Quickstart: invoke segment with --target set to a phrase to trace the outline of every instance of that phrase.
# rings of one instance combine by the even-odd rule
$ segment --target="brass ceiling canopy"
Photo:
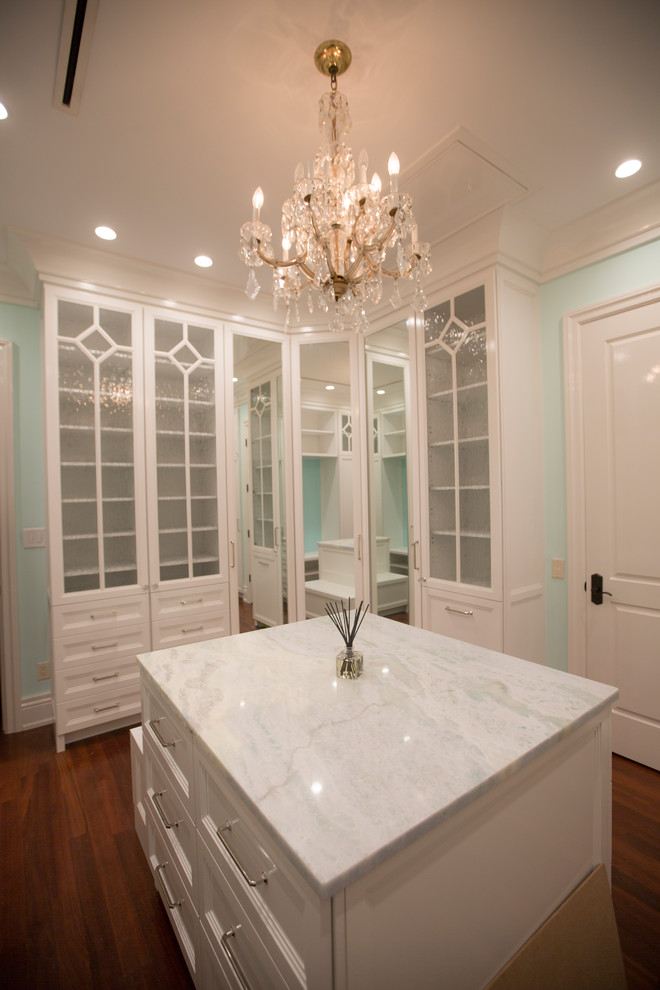
[[[321,73],[329,76],[333,79],[342,74],[349,68],[352,58],[351,51],[346,44],[338,40],[329,40],[320,44],[317,48],[314,55],[314,61],[317,68]]]

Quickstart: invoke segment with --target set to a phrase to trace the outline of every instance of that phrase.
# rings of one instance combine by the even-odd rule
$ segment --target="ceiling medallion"
[[[351,126],[347,100],[337,89],[337,76],[346,71],[351,61],[351,51],[343,42],[332,40],[319,45],[313,58],[319,71],[330,77],[330,90],[319,101],[319,125],[323,140],[314,160],[305,169],[301,163],[295,168],[293,194],[282,206],[282,257],[275,257],[271,228],[260,220],[264,197],[261,186],[254,192],[252,220],[241,227],[240,255],[250,269],[246,292],[254,300],[260,289],[255,269],[266,263],[273,269],[274,307],[285,304],[287,328],[293,316],[300,322],[299,304],[303,301],[311,315],[316,307],[327,313],[330,330],[367,329],[366,305],[381,301],[384,276],[392,281],[391,303],[396,309],[401,303],[399,279],[408,279],[415,283],[413,307],[420,312],[427,305],[420,280],[431,272],[429,243],[420,243],[410,195],[398,191],[399,160],[393,152],[388,162],[389,192],[383,195],[378,173],[367,179],[368,155],[362,149],[356,166],[351,150],[343,141]]]

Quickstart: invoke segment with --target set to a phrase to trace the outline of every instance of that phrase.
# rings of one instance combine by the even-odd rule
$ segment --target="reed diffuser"
[[[326,603],[325,610],[342,637],[346,646],[336,657],[336,668],[337,676],[346,679],[357,679],[363,672],[363,656],[362,652],[355,650],[353,644],[369,606],[362,601],[354,611],[352,623],[350,617],[350,597],[348,603],[348,608],[344,607],[343,601]]]

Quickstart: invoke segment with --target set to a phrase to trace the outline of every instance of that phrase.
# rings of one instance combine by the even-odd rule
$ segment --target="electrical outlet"
[[[563,580],[565,575],[565,561],[562,559],[552,558],[552,578],[557,579]]]
[[[37,680],[46,680],[50,678],[50,661],[45,661],[37,664]]]
[[[41,528],[23,528],[23,548],[41,548],[46,546],[45,535],[45,530],[42,526]]]

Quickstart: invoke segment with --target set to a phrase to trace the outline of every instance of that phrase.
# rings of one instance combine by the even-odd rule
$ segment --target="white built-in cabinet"
[[[426,530],[422,542],[422,625],[433,631],[541,663],[544,658],[544,573],[538,320],[534,287],[505,269],[494,268],[454,285],[432,298],[417,327],[418,347],[419,415],[423,450],[420,457],[422,518]]]
[[[109,725],[138,720],[140,708],[136,653],[229,634],[229,616],[222,401],[221,329],[205,321],[151,311],[127,301],[49,285],[45,289],[45,389],[48,508],[49,585],[56,737],[58,750],[69,739]]]

